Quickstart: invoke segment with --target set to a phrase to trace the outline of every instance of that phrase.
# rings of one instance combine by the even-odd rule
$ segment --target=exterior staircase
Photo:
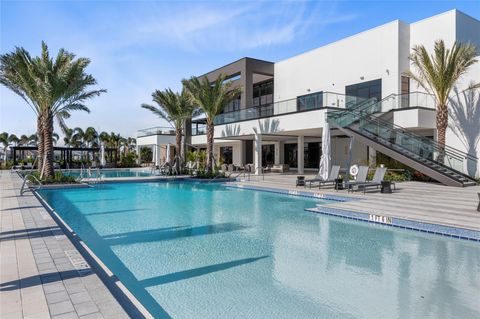
[[[380,101],[373,99],[362,102],[348,109],[328,112],[327,119],[330,125],[339,129],[348,135],[384,154],[446,185],[459,187],[472,186],[477,184],[474,177],[462,172],[466,162],[470,161],[477,164],[478,158],[456,149],[447,146],[442,150],[437,141],[415,134],[380,117],[391,109],[385,108],[386,102],[396,97],[391,95]]]

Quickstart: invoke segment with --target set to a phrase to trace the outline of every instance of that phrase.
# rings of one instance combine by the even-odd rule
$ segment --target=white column
[[[240,143],[236,144],[234,144],[233,149],[234,155],[237,154],[239,154],[233,157],[236,158],[237,162],[233,164],[236,164],[242,167],[245,163],[245,143],[244,141],[240,141]]]
[[[298,136],[297,142],[298,146],[297,157],[297,168],[298,174],[303,174],[304,172],[304,136]]]
[[[261,134],[259,134],[255,133],[254,148],[254,158],[255,174],[258,175],[261,173],[262,159],[262,139]]]
[[[275,142],[274,145],[274,164],[276,165],[280,164],[280,142]]]

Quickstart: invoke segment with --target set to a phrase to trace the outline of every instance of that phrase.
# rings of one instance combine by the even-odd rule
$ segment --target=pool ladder
[[[24,193],[28,190],[32,191],[33,190],[37,190],[41,188],[42,187],[42,183],[41,182],[37,177],[30,173],[30,174],[25,175],[23,181],[20,191],[20,195],[23,196]],[[38,184],[34,187],[31,187],[31,186],[27,184],[30,178],[34,183]]]

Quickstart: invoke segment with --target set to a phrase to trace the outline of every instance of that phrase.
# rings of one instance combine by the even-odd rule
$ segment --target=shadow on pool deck
[[[229,232],[246,229],[250,227],[244,225],[233,223],[221,223],[212,225],[198,226],[194,227],[182,226],[164,228],[115,234],[102,237],[109,246],[116,245],[135,244],[133,243],[153,242],[167,240],[171,240],[179,238],[188,237],[199,236]]]
[[[260,256],[262,257],[249,258],[241,259],[223,263],[196,268],[177,272],[161,276],[151,278],[139,281],[140,284],[145,287],[155,286],[169,283],[192,278],[204,275],[211,273],[225,270],[231,268],[254,262],[268,257],[270,256]]]
[[[0,233],[0,242],[3,242],[11,240],[27,239],[38,238],[63,234],[61,230],[58,226],[51,226],[53,227],[48,227],[33,229],[26,229],[14,231],[9,231]]]

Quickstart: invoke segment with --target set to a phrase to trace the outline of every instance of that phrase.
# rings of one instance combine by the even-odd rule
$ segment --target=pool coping
[[[312,192],[296,190],[292,190],[276,188],[245,185],[229,184],[225,183],[224,186],[231,188],[235,188],[251,190],[255,190],[280,194],[294,196],[305,197],[317,199],[322,199],[326,200],[339,202],[358,201],[362,200],[361,198],[357,198],[346,196],[340,196],[328,194],[317,192]]]
[[[116,276],[73,230],[44,199],[36,190],[32,191],[32,192],[37,199],[66,235],[75,247],[81,254],[95,271],[98,276],[129,316],[133,318],[144,318],[153,319],[155,318],[135,296]]]
[[[416,231],[476,242],[480,242],[480,231],[478,231],[462,228],[417,221],[396,217],[385,216],[366,212],[353,211],[349,210],[319,205],[313,208],[306,208],[305,211],[350,219],[404,229]],[[286,195],[305,197],[317,199],[322,199],[340,202],[363,200],[360,198],[354,198],[346,196],[339,196],[321,193],[265,187],[246,185],[225,184],[226,187],[261,191],[281,194]]]

